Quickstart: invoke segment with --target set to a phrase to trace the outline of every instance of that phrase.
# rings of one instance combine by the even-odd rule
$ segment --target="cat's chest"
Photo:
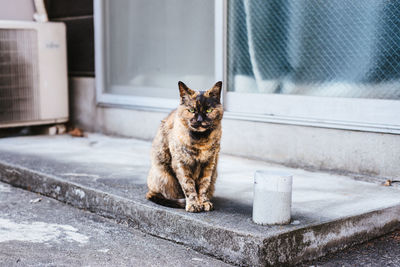
[[[191,162],[195,161],[196,162],[200,162],[204,163],[209,161],[214,155],[215,151],[215,146],[209,145],[183,145],[180,150],[181,150],[181,156],[184,157],[186,162]]]

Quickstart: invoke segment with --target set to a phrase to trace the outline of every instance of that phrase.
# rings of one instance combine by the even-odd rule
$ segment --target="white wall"
[[[292,125],[241,121],[225,119],[222,148],[225,153],[259,158],[295,167],[302,167],[322,170],[343,171],[373,176],[392,177],[400,177],[400,135],[355,131],[313,127],[308,127]]]
[[[33,21],[34,7],[33,0],[0,0],[0,20],[24,20]]]

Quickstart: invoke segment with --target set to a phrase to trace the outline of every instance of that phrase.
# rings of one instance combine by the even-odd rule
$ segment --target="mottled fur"
[[[214,192],[214,186],[217,176],[217,165],[220,148],[221,128],[221,121],[223,114],[223,108],[220,101],[222,82],[218,82],[209,91],[193,91],[180,81],[179,88],[181,100],[180,105],[163,120],[153,141],[151,158],[152,162],[147,181],[149,191],[145,197],[159,204],[172,207],[183,207],[190,212],[208,211],[213,209],[213,205],[210,201]]]

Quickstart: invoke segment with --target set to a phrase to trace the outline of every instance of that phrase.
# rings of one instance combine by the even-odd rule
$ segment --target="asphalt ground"
[[[14,187],[4,183],[0,183],[0,266],[176,266],[231,266],[219,260],[199,253],[187,247],[143,233],[128,226],[86,211],[78,209],[53,199]]]
[[[396,267],[400,266],[400,230],[399,230],[370,241],[327,256],[314,261],[301,264],[300,266],[322,266],[327,267],[346,266],[378,266],[376,267],[391,266]]]
[[[219,260],[199,253],[182,245],[143,233],[128,226],[92,213],[72,207],[56,200],[14,187],[0,182],[0,266],[231,266]],[[299,266],[400,266],[400,229],[384,236],[333,254],[328,255],[317,260],[300,264]]]

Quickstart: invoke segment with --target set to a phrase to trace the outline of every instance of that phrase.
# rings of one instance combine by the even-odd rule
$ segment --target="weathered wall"
[[[374,176],[400,177],[400,135],[367,132],[289,125],[232,120],[226,119],[224,123],[224,137],[223,144],[224,152],[239,155],[256,157],[297,167],[310,167],[316,169],[345,171]]]

